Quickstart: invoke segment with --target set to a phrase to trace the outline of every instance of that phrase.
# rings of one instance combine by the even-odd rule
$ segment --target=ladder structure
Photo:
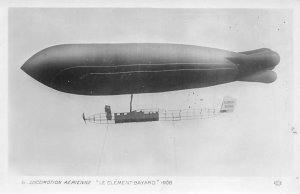
[[[215,117],[219,115],[224,113],[233,112],[235,107],[236,103],[235,99],[226,96],[223,100],[222,105],[220,109],[209,109],[205,108],[197,109],[182,109],[176,110],[154,109],[146,109],[132,110],[130,105],[130,112],[120,112],[112,114],[111,111],[110,106],[105,105],[105,113],[101,113],[95,114],[88,116],[83,115],[83,120],[86,122],[98,124],[116,124],[137,122],[164,121],[179,121],[186,120],[205,119]],[[131,101],[132,103],[132,96]]]

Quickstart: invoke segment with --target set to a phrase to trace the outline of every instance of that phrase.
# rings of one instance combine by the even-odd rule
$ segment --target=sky
[[[9,45],[9,98],[8,102],[9,122],[9,164],[11,172],[24,175],[53,175],[57,176],[72,175],[92,176],[96,175],[111,176],[115,175],[150,176],[154,175],[163,176],[284,176],[292,174],[293,164],[292,106],[293,86],[293,41],[292,14],[290,10],[246,9],[102,9],[51,9],[9,8]],[[76,43],[126,43],[147,42],[189,44],[223,49],[238,52],[262,48],[269,48],[279,53],[281,58],[280,64],[275,68],[277,80],[270,84],[241,82],[230,83],[212,87],[160,93],[134,95],[133,109],[155,108],[168,109],[177,109],[210,107],[219,107],[224,96],[230,96],[237,99],[237,106],[235,112],[210,119],[174,122],[157,122],[102,125],[85,124],[81,117],[83,112],[87,115],[104,111],[104,105],[110,105],[113,112],[129,111],[130,95],[106,96],[83,96],[64,93],[52,89],[38,82],[19,69],[32,55],[47,47],[59,44]]]

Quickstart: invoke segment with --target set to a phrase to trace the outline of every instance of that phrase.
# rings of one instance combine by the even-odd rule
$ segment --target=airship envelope
[[[207,87],[237,81],[259,82],[264,83],[270,83],[276,80],[276,73],[272,71],[279,62],[281,57],[275,52],[266,48],[243,52],[232,52],[219,49],[188,45],[174,44],[148,43],[125,43],[121,44],[74,44],[58,45],[47,48],[37,53],[27,60],[21,69],[38,81],[50,87],[59,91],[75,94],[86,95],[112,95],[145,93],[162,92],[187,89]]]

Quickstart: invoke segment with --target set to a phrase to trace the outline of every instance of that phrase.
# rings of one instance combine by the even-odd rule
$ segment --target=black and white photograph
[[[204,178],[221,177],[274,177],[273,186],[284,185],[283,177],[290,177],[299,184],[299,175],[295,171],[295,139],[300,132],[295,123],[295,70],[294,20],[293,9],[251,8],[178,8],[116,7],[11,7],[7,9],[8,19],[8,96],[7,108],[8,114],[8,151],[8,173],[13,176],[40,177],[149,177],[173,177],[177,178],[192,177]]]

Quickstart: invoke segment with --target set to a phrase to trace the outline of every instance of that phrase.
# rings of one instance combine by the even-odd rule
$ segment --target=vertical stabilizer
[[[228,96],[225,96],[223,99],[223,100],[220,112],[222,113],[229,112],[233,112],[236,104],[236,99],[233,98]]]

